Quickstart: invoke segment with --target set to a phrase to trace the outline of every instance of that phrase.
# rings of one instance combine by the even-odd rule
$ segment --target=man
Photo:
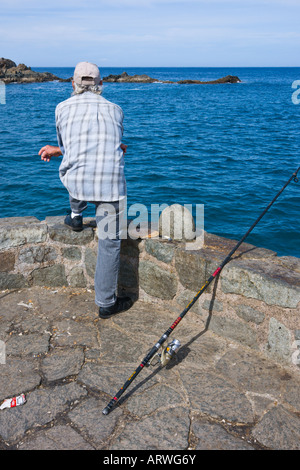
[[[98,66],[87,62],[80,62],[75,69],[72,84],[74,90],[70,98],[58,104],[55,112],[58,146],[46,145],[40,149],[39,154],[42,160],[48,162],[55,156],[64,155],[59,170],[60,179],[69,192],[71,214],[66,216],[65,224],[74,231],[83,230],[82,213],[87,206],[88,201],[94,203],[96,207],[96,218],[98,229],[98,252],[95,276],[95,302],[99,309],[99,317],[107,318],[115,314],[129,309],[132,305],[132,300],[128,297],[117,297],[116,293],[120,261],[120,250],[122,234],[122,219],[126,194],[126,183],[124,173],[124,155],[128,146],[121,143],[123,132],[123,110],[115,104],[108,101],[101,96],[102,90],[102,82]],[[103,228],[106,221],[107,232]]]

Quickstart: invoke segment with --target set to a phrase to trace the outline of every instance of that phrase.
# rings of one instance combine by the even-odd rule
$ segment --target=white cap
[[[98,66],[94,64],[87,62],[81,62],[76,65],[73,78],[74,82],[79,85],[97,85],[100,83],[101,79],[100,72]]]

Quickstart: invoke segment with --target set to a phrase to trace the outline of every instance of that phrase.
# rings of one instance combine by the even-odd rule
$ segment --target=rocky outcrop
[[[222,77],[222,78],[210,81],[188,80],[182,80],[177,82],[177,83],[182,84],[218,84],[235,83],[239,83],[242,81],[238,78],[240,77],[228,75],[224,77]]]
[[[108,76],[103,78],[103,82],[122,83],[151,83],[158,82],[159,80],[151,78],[151,77],[145,74],[129,76],[126,71],[121,74],[119,75],[114,75],[112,74]]]
[[[24,64],[19,64],[17,67],[16,63],[8,59],[0,58],[0,80],[6,84],[13,83],[28,83],[45,82],[54,81],[67,82],[71,81],[71,78],[66,79],[62,79],[49,72],[38,72],[34,71],[29,67]]]
[[[242,81],[237,76],[233,76],[229,75],[225,77],[218,79],[210,81],[188,80],[181,80],[176,82],[167,80],[168,81],[163,81],[156,79],[152,78],[146,74],[129,76],[126,71],[121,74],[119,75],[110,75],[103,78],[103,82],[124,83],[158,83],[156,82],[165,83],[192,84],[217,84],[234,83],[238,83]]]
[[[16,63],[11,60],[3,58],[0,58],[0,80],[6,84],[13,83],[26,83],[47,82],[51,81],[70,82],[73,78],[64,79],[60,78],[49,72],[38,72],[34,71],[29,67],[24,64],[19,64],[17,67]],[[237,83],[242,81],[236,76],[229,75],[225,77],[211,81],[187,80],[181,80],[176,82],[168,80],[161,80],[150,77],[146,74],[141,74],[129,75],[125,70],[122,74],[116,75],[111,74],[103,78],[103,82],[114,83],[163,83],[194,84],[214,84]]]

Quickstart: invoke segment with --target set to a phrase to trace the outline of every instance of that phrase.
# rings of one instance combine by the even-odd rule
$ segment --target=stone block
[[[296,308],[300,300],[300,275],[295,272],[291,272],[283,268],[277,264],[265,261],[264,263],[254,260],[247,261],[232,261],[225,266],[221,273],[221,287],[223,292],[237,294],[264,301],[267,305],[276,305],[289,308]]]
[[[68,284],[72,287],[86,287],[86,281],[83,270],[81,267],[74,266],[69,273],[68,278]]]
[[[12,252],[0,252],[0,272],[7,272],[12,271],[14,270],[15,262],[15,254]]]
[[[283,325],[282,323],[278,322],[275,318],[271,318],[269,324],[269,329],[267,350],[268,354],[272,356],[276,360],[277,360],[289,363],[291,360],[291,345],[292,341],[291,334],[290,330]]]
[[[57,258],[57,252],[55,248],[47,246],[41,245],[42,246],[27,246],[21,249],[19,255],[19,262],[21,263],[32,264],[53,261]]]
[[[175,256],[175,265],[181,284],[186,288],[193,291],[198,291],[203,284],[205,283],[206,279],[207,264],[205,259],[200,256],[198,251],[186,251],[183,249],[177,249]]]
[[[235,306],[235,310],[238,316],[247,322],[252,322],[258,325],[263,322],[265,317],[264,313],[247,305],[242,304]]]
[[[164,262],[166,263],[170,263],[174,257],[174,253],[175,249],[174,245],[167,242],[164,242],[160,240],[149,239],[145,241],[145,246],[147,253],[148,253],[153,256],[159,260]]]
[[[38,268],[34,270],[31,274],[33,283],[33,285],[54,287],[65,286],[69,285],[68,284],[67,279],[65,273],[65,267],[62,265],[54,265],[48,267]]]
[[[211,233],[205,232],[204,237],[204,247],[211,249],[217,252],[224,253],[224,257],[237,245],[238,241],[222,237]],[[239,257],[253,259],[257,259],[272,258],[277,256],[277,253],[271,250],[254,246],[250,244],[243,242],[232,257]]]
[[[142,244],[140,239],[136,239],[136,240],[129,238],[122,240],[121,245],[121,254],[127,256],[136,258],[139,257],[140,249],[142,248]]]
[[[220,316],[212,315],[209,321],[209,329],[213,331],[221,336],[231,339],[252,348],[257,348],[257,339],[256,332],[249,327],[248,325],[236,320],[226,318]]]
[[[162,269],[153,263],[149,261],[141,261],[139,265],[139,284],[142,289],[147,293],[155,297],[163,299],[172,299],[176,295],[177,287],[177,280],[175,275],[168,271]]]
[[[15,247],[26,244],[33,243],[41,243],[46,241],[47,235],[47,226],[43,224],[28,223],[23,225],[19,224],[15,225],[5,224],[0,225],[0,249],[5,249]]]
[[[173,204],[173,205],[166,207],[162,212],[159,219],[159,236],[164,237],[170,238],[174,240],[193,240],[195,237],[195,224],[194,219],[190,211],[185,207],[181,205],[177,204]]]
[[[195,250],[186,250],[182,248],[178,248],[175,253],[175,265],[181,284],[186,288],[198,292],[203,285],[219,265],[222,259],[219,254],[207,249]],[[207,292],[211,292],[211,286],[205,291]]]
[[[62,253],[63,257],[68,259],[70,260],[77,261],[81,260],[81,255],[82,257],[81,250],[79,247],[71,246],[69,247],[65,247],[62,249]]]
[[[81,232],[76,232],[72,230],[65,225],[61,224],[55,224],[49,227],[49,235],[52,240],[58,242],[65,244],[74,245],[85,245],[91,242],[94,238],[94,233],[93,228],[89,227],[84,228]]]
[[[138,282],[136,273],[134,268],[131,263],[121,258],[120,267],[119,277],[118,282],[119,285],[126,288],[135,288],[138,286]]]
[[[97,261],[97,249],[95,250],[96,249],[87,248],[85,252],[85,259],[84,257],[85,263],[86,271],[89,277],[94,278],[95,274],[96,265]]]
[[[21,274],[17,274],[7,273],[0,272],[0,289],[12,289],[19,288],[28,287],[28,282],[25,277]]]
[[[14,217],[0,218],[0,228],[7,226],[14,226],[31,224],[35,224],[41,222],[36,217],[30,216],[26,216],[24,217]]]

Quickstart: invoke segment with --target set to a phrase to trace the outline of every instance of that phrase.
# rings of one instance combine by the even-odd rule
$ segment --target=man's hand
[[[127,150],[127,145],[123,144],[120,145],[120,146],[123,151],[124,156],[125,155]]]
[[[62,155],[60,148],[56,146],[46,145],[40,149],[39,154],[41,156],[41,160],[48,162],[49,162],[52,157],[55,156],[57,157],[58,156]]]

